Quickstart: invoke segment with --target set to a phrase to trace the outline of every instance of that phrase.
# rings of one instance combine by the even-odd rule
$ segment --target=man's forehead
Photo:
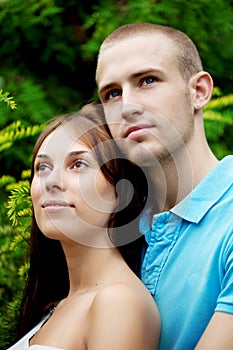
[[[139,50],[141,46],[145,50],[146,47],[149,50],[153,50],[153,49],[158,51],[165,50],[169,51],[173,50],[176,46],[174,41],[163,33],[145,33],[145,35],[141,34],[136,34],[132,36],[120,39],[121,40],[114,41],[107,44],[103,44],[100,49],[97,65],[99,66],[101,64],[110,56],[113,54],[116,59],[123,55],[125,50],[129,53],[134,50],[136,46]]]
[[[171,40],[168,41],[164,40],[164,36],[159,33],[154,34],[148,33],[149,37],[147,41],[142,35],[139,35],[124,39],[108,47],[102,51],[99,57],[96,74],[97,85],[107,85],[120,76],[120,73],[126,74],[123,70],[127,71],[127,75],[139,75],[144,71],[146,72],[152,70],[162,71],[164,66],[172,62],[172,50],[174,53],[174,46],[170,46]],[[109,76],[112,79],[109,81]]]
[[[158,38],[162,38],[165,40],[167,39],[168,41],[173,42],[173,41],[169,36],[164,33],[157,31],[151,32],[153,31],[145,31],[143,32],[136,32],[129,35],[122,36],[118,39],[116,38],[113,40],[108,41],[108,39],[106,39],[106,42],[104,41],[100,49],[100,53],[105,50],[109,48],[111,48],[118,44],[123,43],[129,41],[135,41],[139,39],[140,39],[145,42],[145,41]]]

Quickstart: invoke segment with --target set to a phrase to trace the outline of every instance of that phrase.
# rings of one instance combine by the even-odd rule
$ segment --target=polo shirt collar
[[[233,156],[227,156],[220,161],[219,161],[215,167],[211,171],[192,191],[192,192],[173,208],[169,211],[186,220],[194,223],[198,223],[205,215],[210,208],[217,202],[233,183]]]

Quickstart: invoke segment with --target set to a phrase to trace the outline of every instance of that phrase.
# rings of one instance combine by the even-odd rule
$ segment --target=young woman
[[[160,327],[159,313],[153,299],[136,274],[139,270],[143,240],[138,231],[138,219],[147,199],[147,182],[142,170],[120,157],[105,125],[97,125],[96,121],[101,119],[99,107],[89,104],[79,112],[69,116],[62,116],[54,120],[40,136],[35,146],[32,163],[31,194],[34,212],[32,222],[30,249],[30,269],[22,305],[19,336],[20,340],[9,349],[14,350],[25,349],[40,350],[58,349],[67,350],[156,350],[158,342]]]

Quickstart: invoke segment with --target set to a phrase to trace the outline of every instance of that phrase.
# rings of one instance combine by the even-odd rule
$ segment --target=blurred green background
[[[191,2],[184,0],[118,0],[81,1],[73,0],[0,0],[0,179],[0,322],[1,326],[0,339],[0,349],[4,349],[14,341],[19,302],[28,266],[27,253],[27,239],[29,234],[31,209],[28,189],[29,165],[33,145],[45,122],[56,115],[73,111],[92,99],[97,97],[95,79],[96,58],[100,44],[107,34],[124,23],[147,21],[172,26],[185,32],[193,39],[200,53],[204,67],[213,77],[215,86],[213,97],[204,112],[206,132],[211,147],[219,159],[232,152],[233,126],[233,71],[232,67],[233,57],[233,0],[198,0]],[[9,104],[15,100],[17,108]]]

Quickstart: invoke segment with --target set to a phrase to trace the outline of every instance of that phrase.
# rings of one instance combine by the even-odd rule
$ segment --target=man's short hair
[[[170,39],[173,43],[175,48],[176,56],[174,58],[177,66],[184,80],[188,81],[191,76],[203,70],[202,63],[199,54],[195,45],[191,39],[187,35],[180,31],[174,28],[166,26],[150,23],[130,23],[122,26],[113,31],[103,42],[100,48],[99,57],[102,51],[122,40],[130,38],[135,36],[147,34],[161,34],[165,36]],[[153,43],[151,41],[147,43],[150,45]]]

